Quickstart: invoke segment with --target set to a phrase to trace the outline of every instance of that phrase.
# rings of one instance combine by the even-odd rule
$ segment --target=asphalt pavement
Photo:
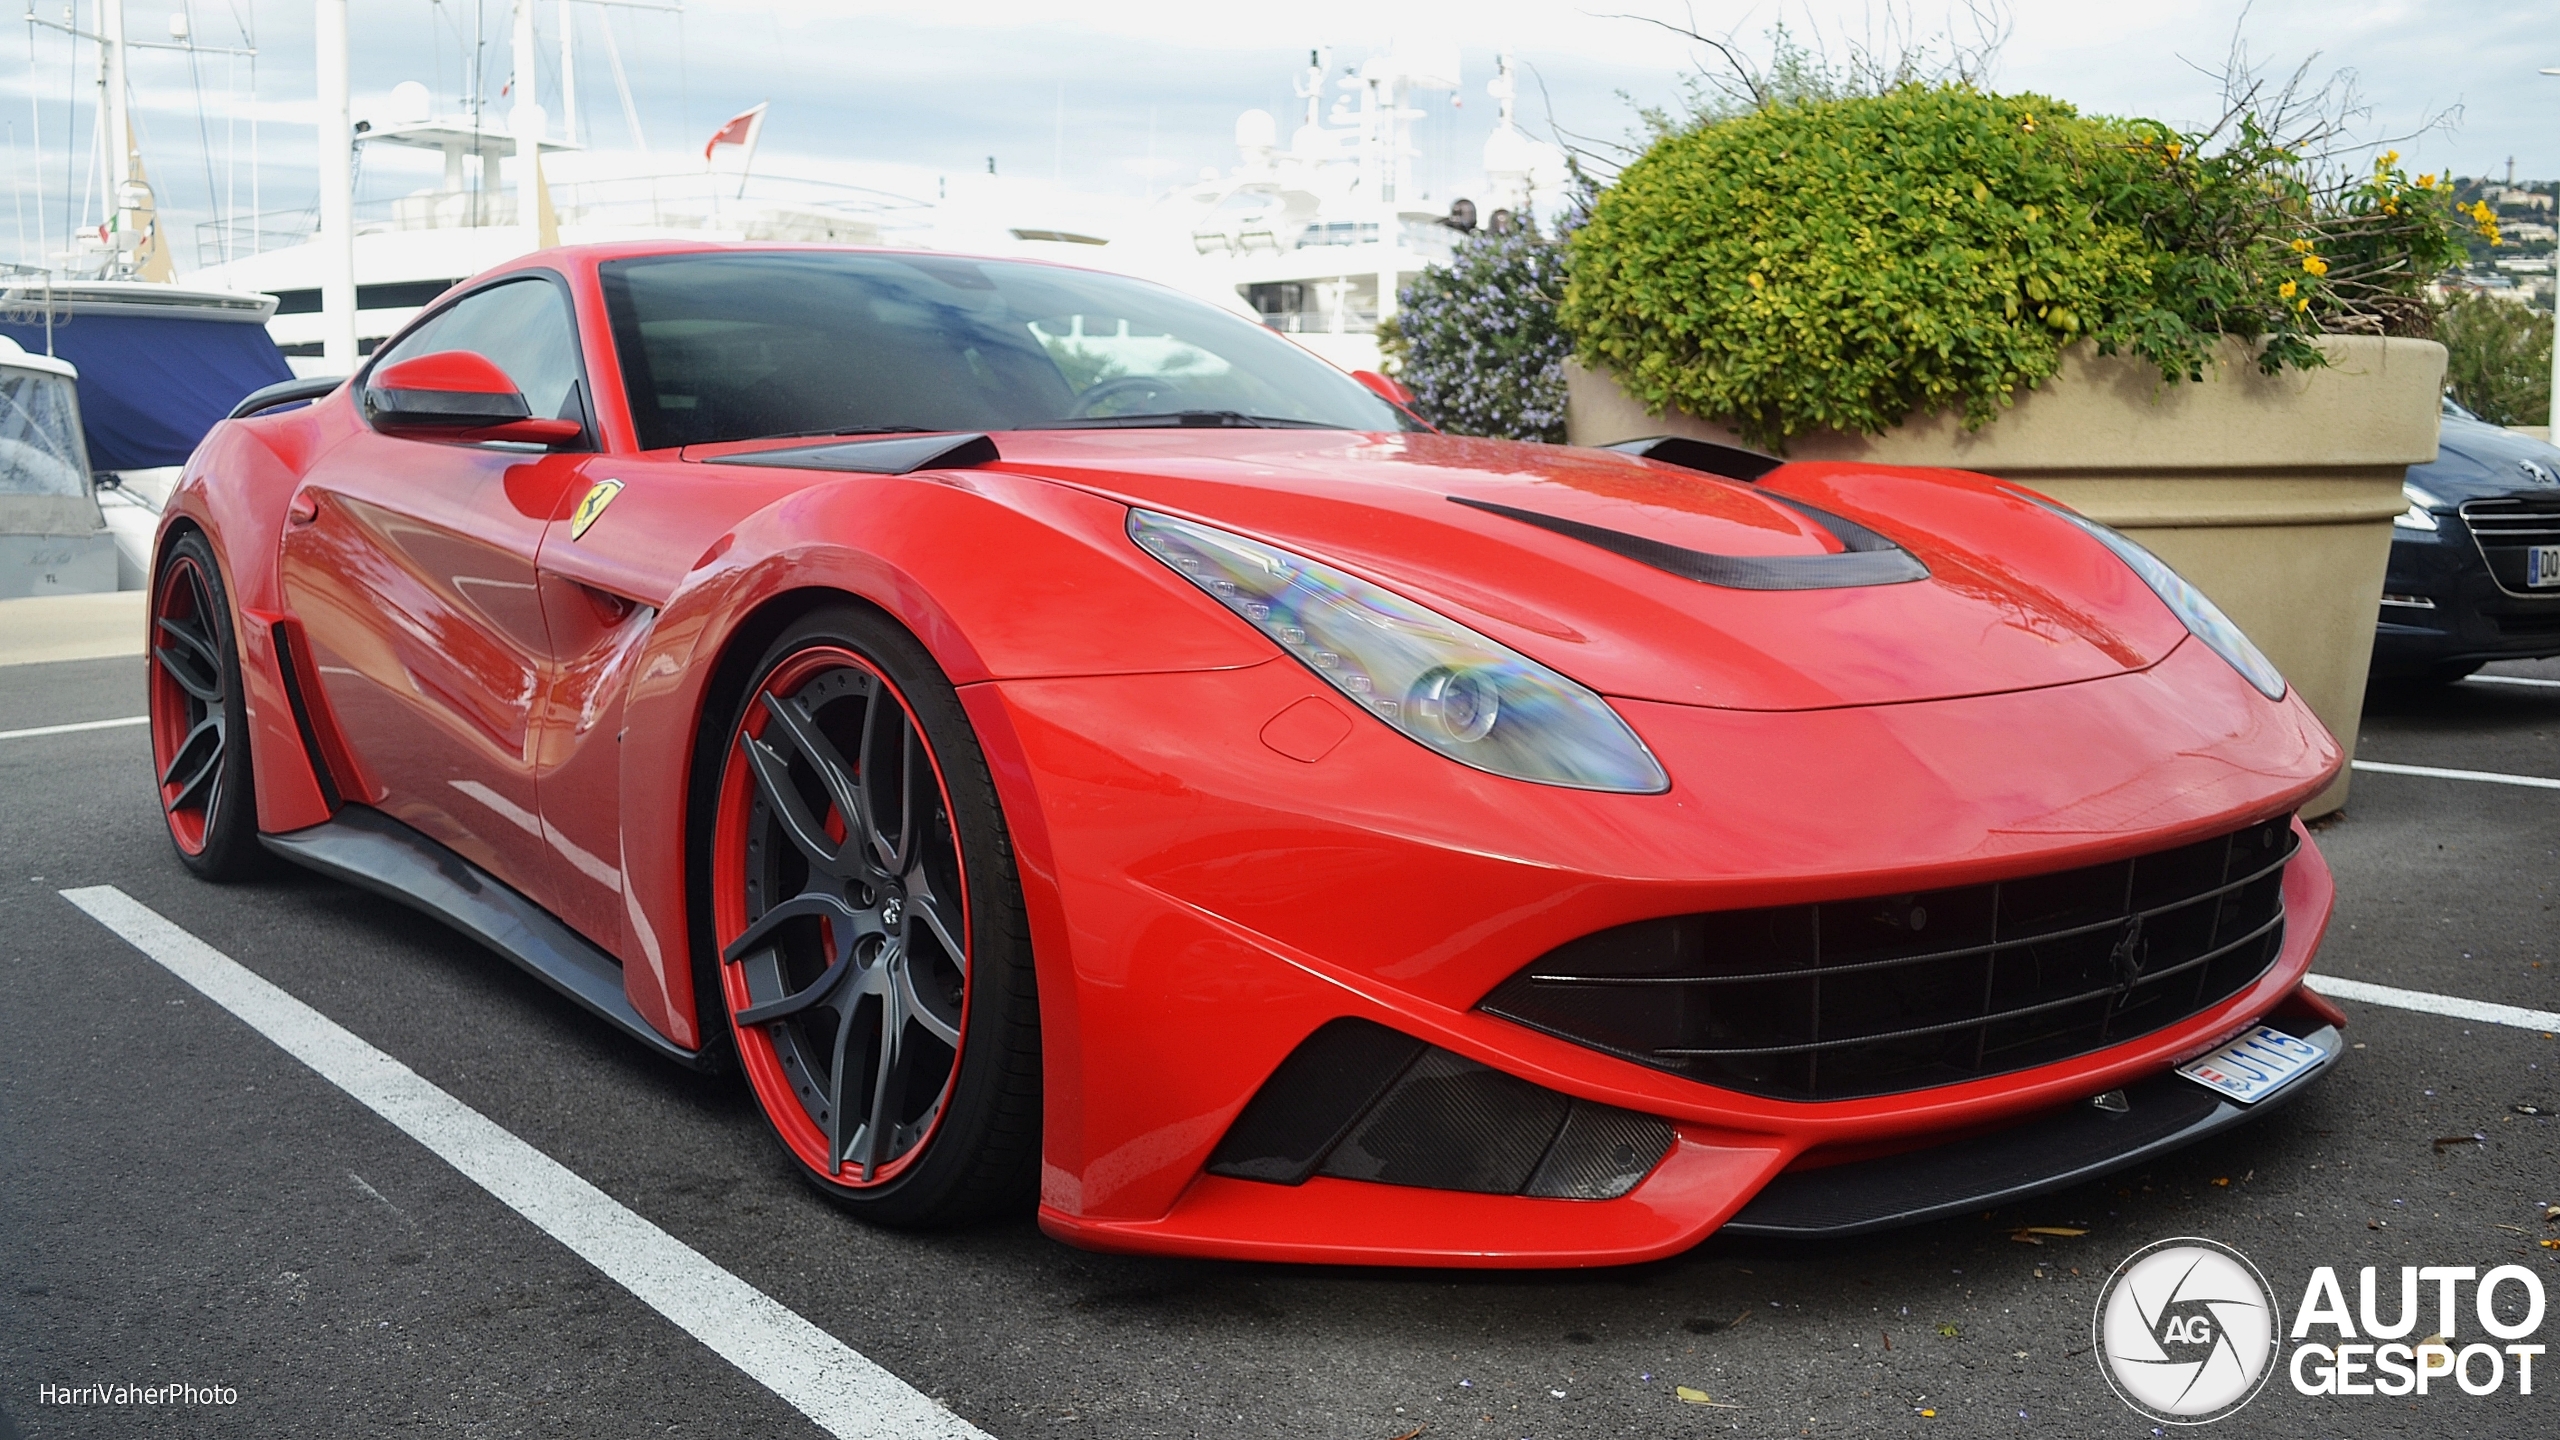
[[[172,858],[149,792],[147,735],[134,725],[0,740],[0,1435],[755,1435],[819,1434],[799,1412],[401,1132],[61,898],[62,889],[112,884],[346,1028],[992,1436],[1460,1437],[2162,1434],[2111,1394],[2090,1352],[2092,1304],[2112,1267],[2152,1240],[2194,1234],[2231,1244],[2257,1263],[2290,1317],[2313,1266],[2359,1266],[2523,1264],[2560,1283],[2560,1224],[2559,1041],[2535,1031],[2345,1001],[2353,1050],[2309,1096],[2262,1123],[2134,1173],[1992,1214],[1833,1244],[1717,1240],[1661,1263],[1587,1273],[1463,1274],[1211,1263],[1087,1255],[1043,1238],[1027,1219],[930,1237],[866,1229],[807,1192],[773,1147],[738,1082],[674,1069],[458,935],[342,885],[290,871],[237,887],[198,884]],[[2366,772],[2343,816],[2318,832],[2341,885],[2320,972],[2549,1012],[2560,1002],[2560,791]],[[2474,682],[2372,702],[2363,759],[2560,778],[2560,688]],[[2560,1357],[2547,1358],[2531,1395],[2469,1396],[2440,1378],[2428,1397],[2301,1397],[2281,1374],[2224,1431],[2252,1436],[2560,1434]],[[0,732],[140,714],[139,659],[0,667]],[[216,1403],[49,1404],[44,1386],[219,1386]],[[2560,681],[2553,662],[2497,670]]]

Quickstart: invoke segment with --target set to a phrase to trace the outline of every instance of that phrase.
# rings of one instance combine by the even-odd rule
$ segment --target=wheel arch
[[[801,488],[736,523],[669,594],[628,681],[620,777],[627,929],[623,950],[632,1004],[680,1045],[701,1046],[715,1027],[694,1003],[708,943],[699,883],[707,762],[724,737],[711,733],[742,692],[746,671],[782,628],[817,603],[851,603],[878,611],[916,640],[957,690],[996,789],[1039,954],[1064,955],[1064,921],[1031,767],[992,682],[1021,678],[1243,667],[1266,661],[1268,644],[1126,539],[1124,505],[1034,478],[990,471],[953,479],[926,476]]]
[[[731,717],[751,688],[759,660],[786,629],[816,610],[841,604],[867,610],[913,638],[952,683],[988,773],[1033,943],[1035,1000],[1045,1023],[1072,1024],[1072,986],[1054,986],[1047,972],[1067,955],[1064,910],[1055,882],[1056,865],[1024,748],[1012,730],[1009,714],[991,695],[992,686],[952,676],[953,665],[909,619],[874,597],[841,585],[806,584],[780,589],[743,608],[697,663],[706,676],[690,709],[691,726],[684,749],[681,819],[675,830],[682,870],[684,964],[658,964],[665,1031],[725,1065],[734,1061],[731,1037],[716,1003],[720,992],[709,885],[718,793]],[[632,999],[644,1004],[642,987],[632,985]]]
[[[204,537],[223,587],[243,679],[255,818],[259,831],[280,833],[322,823],[336,810],[336,790],[305,736],[313,720],[326,730],[328,719],[297,710],[294,695],[317,695],[311,672],[289,680],[276,641],[279,625],[293,641],[278,565],[287,501],[299,481],[301,467],[352,423],[352,408],[341,397],[301,410],[217,424],[193,452],[163,514],[152,556],[153,596],[169,547],[190,530]]]
[[[768,596],[743,613],[719,640],[697,705],[685,762],[682,817],[678,827],[684,878],[686,1008],[693,1013],[697,1046],[706,1055],[731,1056],[732,1036],[702,1007],[702,997],[719,993],[709,889],[709,865],[717,797],[729,717],[747,693],[758,661],[778,636],[804,616],[832,604],[857,603],[895,621],[896,617],[857,593],[824,585],[802,585]]]

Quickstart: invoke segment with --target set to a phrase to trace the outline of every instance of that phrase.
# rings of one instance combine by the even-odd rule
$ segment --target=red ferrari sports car
[[[839,248],[646,244],[548,250],[456,287],[345,381],[294,382],[251,397],[193,456],[157,546],[149,693],[158,785],[178,852],[209,880],[282,856],[412,905],[471,934],[669,1058],[741,1070],[793,1165],[859,1215],[934,1224],[1033,1203],[1051,1235],[1092,1247],[1292,1261],[1576,1266],[1665,1256],[1716,1230],[1826,1236],[1979,1208],[2100,1175],[2273,1109],[2335,1060],[2341,1015],[2301,985],[2333,902],[2327,868],[2293,811],[2340,767],[2339,747],[2241,633],[2139,546],[2034,494],[1970,473],[1796,462],[1674,439],[1598,451],[1440,436],[1400,408],[1391,381],[1348,376],[1243,318],[1127,278],[1044,264]]]

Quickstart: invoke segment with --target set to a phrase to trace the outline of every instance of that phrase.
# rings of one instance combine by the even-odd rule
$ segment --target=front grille
[[[2526,556],[2529,546],[2560,544],[2560,497],[2531,496],[2476,500],[2463,503],[2458,509],[2500,590],[2512,595],[2560,596],[2560,590],[2547,586],[2536,589],[2527,585]]]
[[[2238,992],[2274,964],[2283,942],[2282,876],[2298,843],[2288,817],[2135,859],[1985,885],[1817,904],[1676,916],[1616,927],[1565,944],[1521,970],[1479,1003],[1484,1011],[1720,1087],[1791,1100],[1844,1099],[1949,1084],[2079,1056],[2175,1023]]]

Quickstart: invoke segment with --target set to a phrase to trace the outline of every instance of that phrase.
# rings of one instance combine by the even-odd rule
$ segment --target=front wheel
[[[928,1225],[969,1221],[1029,1199],[1040,1140],[1037,1000],[1018,881],[988,769],[952,687],[913,637],[877,613],[847,607],[823,610],[790,627],[767,651],[727,727],[709,863],[718,972],[742,1067],[766,1118],[805,1176],[833,1199],[883,1224]]]

